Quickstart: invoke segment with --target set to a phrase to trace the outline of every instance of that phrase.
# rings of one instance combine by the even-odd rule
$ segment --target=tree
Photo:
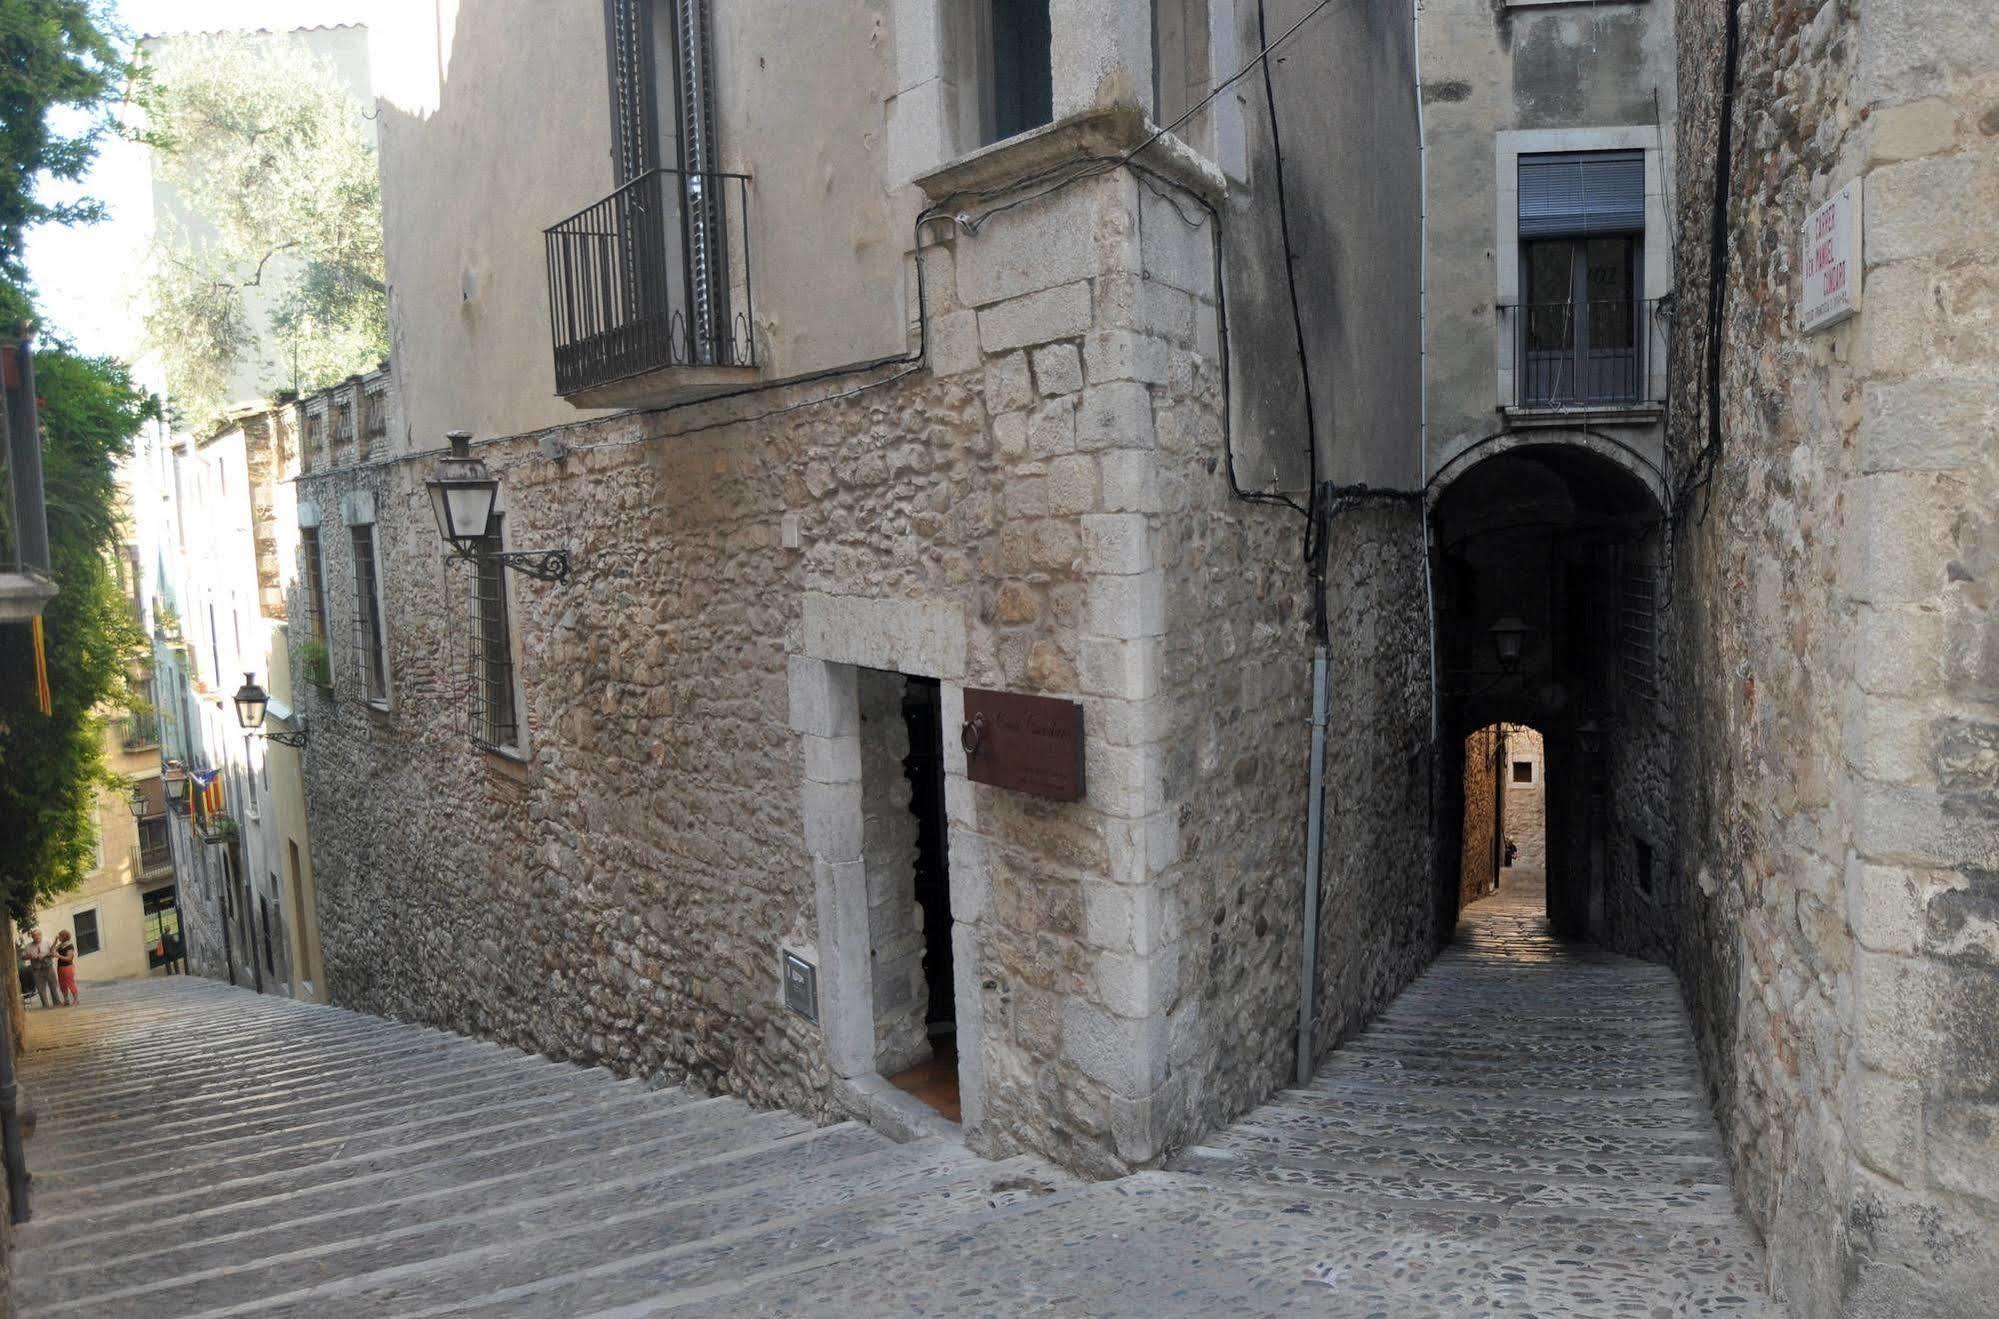
[[[129,73],[103,0],[0,0],[0,324],[14,324],[27,317],[26,277],[22,262],[27,229],[36,224],[89,222],[101,216],[101,205],[93,200],[48,204],[36,196],[42,180],[79,181],[95,156],[97,141],[112,128],[109,101]],[[81,126],[74,132],[57,131],[52,111],[81,113]]]
[[[175,43],[161,58],[139,98],[160,180],[175,189],[180,214],[163,221],[150,288],[149,337],[165,359],[169,397],[184,418],[197,427],[213,419],[228,401],[230,377],[245,364],[258,371],[257,391],[318,389],[373,366],[387,354],[387,296],[381,228],[379,179],[369,124],[332,67],[293,37],[214,37]],[[261,350],[274,350],[268,365],[251,360]]]
[[[15,918],[23,918],[43,899],[75,886],[93,867],[97,789],[122,789],[103,761],[101,707],[130,704],[127,671],[145,649],[145,638],[116,579],[111,562],[122,536],[115,466],[156,406],[120,362],[83,356],[59,345],[37,353],[35,365],[44,434],[43,470],[53,576],[60,590],[42,614],[53,714],[43,716],[36,704],[31,635],[25,627],[0,628],[0,839],[0,892]]]

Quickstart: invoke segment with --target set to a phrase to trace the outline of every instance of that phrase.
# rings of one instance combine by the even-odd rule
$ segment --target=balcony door
[[[1522,243],[1524,322],[1522,404],[1530,405],[1634,403],[1642,395],[1640,248],[1635,235],[1610,236],[1542,239]]]

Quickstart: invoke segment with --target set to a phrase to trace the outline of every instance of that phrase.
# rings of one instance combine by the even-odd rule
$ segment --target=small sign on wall
[[[816,966],[789,950],[782,952],[784,997],[787,1008],[810,1021],[818,1022],[816,987]]]
[[[965,719],[960,740],[967,757],[967,775],[972,781],[1065,801],[1076,801],[1084,796],[1083,709],[1074,701],[989,690],[967,689],[964,694]]]
[[[1862,280],[1861,179],[1855,178],[1807,216],[1802,235],[1803,265],[1803,289],[1800,304],[1800,329],[1807,334],[1839,323],[1857,313]]]

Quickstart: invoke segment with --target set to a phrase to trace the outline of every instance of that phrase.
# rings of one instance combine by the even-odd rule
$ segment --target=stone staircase
[[[31,1150],[37,1215],[18,1237],[17,1294],[25,1315],[567,1316],[710,1315],[1621,1315],[1769,1314],[1759,1249],[1737,1216],[1673,981],[1662,969],[1552,940],[1531,897],[1503,893],[1470,909],[1458,943],[1306,1088],[1286,1091],[1160,1171],[1083,1186],[1031,1158],[989,1164],[940,1138],[899,1145],[855,1123],[830,1126],[530,1057],[500,1046],[183,979],[97,990],[82,1008],[30,1012],[33,1049],[24,1076],[43,1113]]]
[[[41,1113],[30,1151],[34,1217],[17,1235],[16,1300],[23,1315],[568,1315],[660,1297],[730,1312],[735,1296],[783,1287],[787,1278],[828,1260],[852,1260],[1069,1193],[1075,1184],[1032,1158],[988,1163],[943,1140],[899,1144],[853,1122],[821,1127],[790,1113],[757,1113],[738,1100],[657,1088],[431,1030],[182,979],[90,988],[83,1007],[30,1011],[30,1052],[22,1076]]]

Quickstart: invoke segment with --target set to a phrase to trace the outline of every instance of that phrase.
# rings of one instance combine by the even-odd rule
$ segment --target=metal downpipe
[[[1324,836],[1323,784],[1328,716],[1329,663],[1327,646],[1322,640],[1314,648],[1312,676],[1312,727],[1309,768],[1307,849],[1304,881],[1303,968],[1299,1014],[1296,1071],[1296,1080],[1301,1086],[1310,1082],[1314,1066],[1317,957],[1319,939],[1320,875]]]

